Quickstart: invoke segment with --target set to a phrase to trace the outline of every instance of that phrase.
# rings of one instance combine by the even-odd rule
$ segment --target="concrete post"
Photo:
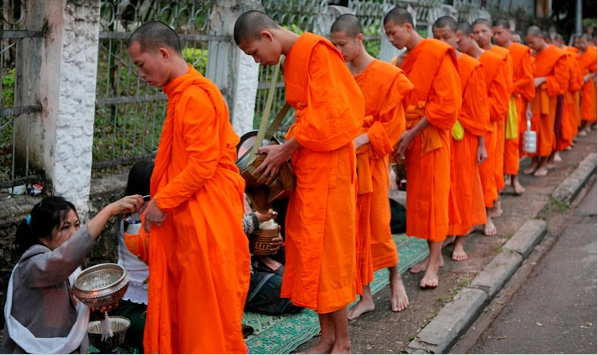
[[[236,133],[241,135],[253,129],[253,121],[258,83],[259,65],[254,62],[253,58],[244,54],[233,41],[217,40],[210,40],[209,47],[209,55],[206,76],[215,82],[221,90],[229,106],[231,122]],[[244,12],[253,9],[263,10],[259,0],[221,0],[215,7],[211,21],[212,34],[232,36],[235,22],[238,16]]]
[[[40,53],[41,63],[36,60],[38,54],[34,54],[32,60],[24,63],[23,78],[33,78],[24,82],[30,82],[31,88],[20,92],[22,100],[39,100],[42,107],[41,117],[29,125],[28,132],[21,130],[21,134],[30,134],[32,159],[31,163],[44,170],[52,186],[52,194],[64,197],[75,204],[82,218],[87,214],[90,189],[97,67],[98,57],[100,0],[57,0],[53,1],[35,0],[27,3],[31,16],[28,20],[46,33],[42,44],[32,53]]]

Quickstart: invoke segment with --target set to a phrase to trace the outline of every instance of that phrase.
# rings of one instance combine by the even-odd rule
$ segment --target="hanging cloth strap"
[[[274,72],[272,76],[271,83],[265,107],[262,116],[262,118],[258,132],[248,160],[250,166],[256,158],[257,154],[257,151],[261,145],[264,139],[270,140],[278,128],[289,109],[290,105],[286,103],[277,115],[271,125],[266,129],[270,115],[280,68],[280,63],[274,67]]]

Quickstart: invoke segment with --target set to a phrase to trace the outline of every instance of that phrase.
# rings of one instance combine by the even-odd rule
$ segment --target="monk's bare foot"
[[[578,136],[583,136],[581,137],[586,136],[587,136],[587,133],[585,129],[583,129],[579,131]]]
[[[436,288],[438,285],[438,268],[432,268],[432,267],[427,269],[425,274],[420,282],[420,288],[424,289],[431,288]]]
[[[511,175],[507,175],[509,174],[505,175],[504,179],[505,183],[505,186],[507,186],[511,185],[511,181],[512,181]]]
[[[420,273],[426,271],[427,267],[429,263],[429,257],[426,257],[424,260],[416,264],[410,268],[410,272],[415,274]],[[444,266],[444,261],[441,255],[439,259],[437,262],[437,264],[439,268]]]
[[[485,236],[493,236],[497,234],[497,231],[495,226],[491,218],[489,217],[488,216],[486,224],[484,226],[483,232]]]
[[[540,167],[539,169],[535,171],[533,175],[536,177],[539,177],[546,176],[548,172],[548,168],[546,167]]]
[[[503,212],[502,208],[501,207],[501,201],[499,200],[497,200],[492,208],[488,210],[488,216],[492,218],[497,218],[501,216]]]
[[[412,266],[409,271],[415,274],[423,272],[426,270],[428,262],[429,262],[429,257],[426,257],[425,259],[418,263]]]
[[[442,248],[444,248],[454,243],[455,241],[455,236],[451,236],[446,238],[442,245]]]
[[[560,156],[559,152],[556,152],[553,159],[554,159],[555,162],[561,162],[562,160],[561,156]]]
[[[467,259],[468,257],[464,249],[464,245],[465,237],[457,237],[455,242],[454,249],[452,255],[452,260],[457,261],[463,261]]]
[[[391,307],[392,311],[397,312],[403,311],[408,307],[409,303],[405,288],[398,270],[394,266],[394,273],[392,269],[390,274],[391,300]]]
[[[556,163],[554,161],[550,161],[552,162],[549,162],[545,165],[547,169],[552,169],[556,168]],[[537,173],[541,168],[539,168],[536,172]],[[534,174],[535,177],[535,172]]]
[[[521,185],[517,178],[514,177],[512,180],[512,187],[515,194],[518,195],[523,194],[521,193],[525,192],[525,188]]]
[[[311,354],[326,354],[331,353],[334,345],[334,343],[321,341],[319,343],[312,348],[306,353]]]
[[[539,163],[537,162],[532,162],[532,164],[527,168],[523,170],[524,174],[529,175],[533,174],[537,169],[539,165]]]
[[[375,309],[375,305],[371,297],[366,299],[367,298],[361,297],[359,302],[352,308],[348,311],[348,320],[353,320],[357,318],[361,315],[372,311]]]

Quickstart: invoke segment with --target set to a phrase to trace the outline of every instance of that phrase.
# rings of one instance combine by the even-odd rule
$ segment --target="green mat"
[[[254,334],[246,339],[250,354],[288,354],[317,334],[320,331],[318,317],[314,311],[306,309],[297,314],[277,316],[270,316],[247,312],[243,315],[243,323],[254,327]],[[408,237],[404,234],[393,235],[399,254],[399,270],[401,274],[413,265],[425,258],[429,253],[426,240]],[[375,274],[375,279],[370,285],[371,292],[374,294],[389,284],[389,273],[387,269],[380,269]]]

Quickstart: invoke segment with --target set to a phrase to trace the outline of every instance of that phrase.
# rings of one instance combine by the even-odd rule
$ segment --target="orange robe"
[[[585,82],[582,89],[581,98],[581,117],[583,121],[590,122],[597,122],[597,97],[596,80],[590,80]],[[588,74],[597,72],[597,49],[593,46],[588,46],[585,52],[580,55],[579,60],[584,76]]]
[[[515,101],[518,126],[517,130],[519,134],[514,139],[505,139],[504,166],[504,173],[510,175],[518,175],[520,164],[520,158],[522,154],[522,149],[520,136],[527,130],[527,120],[526,116],[527,104],[535,96],[535,91],[533,71],[531,51],[529,47],[518,43],[512,43],[509,49],[513,62],[513,88],[511,97]]]
[[[247,238],[242,228],[244,182],[236,165],[236,145],[239,141],[230,124],[227,106],[218,88],[190,65],[188,72],[170,81],[163,89],[168,97],[167,115],[164,124],[150,186],[151,194],[168,218],[159,226],[153,225],[150,232],[149,254],[150,264],[149,296],[143,348],[148,353],[247,353],[242,333],[241,324],[250,275],[250,258]]]
[[[458,69],[461,81],[462,105],[459,113],[458,120],[464,128],[464,136],[460,141],[453,137],[451,148],[451,192],[458,203],[449,205],[449,235],[465,235],[476,225],[486,223],[486,213],[483,204],[475,204],[474,200],[483,201],[483,196],[477,161],[477,155],[478,139],[486,134],[489,122],[489,112],[486,86],[482,67],[479,61],[465,54],[460,54],[458,61]]]
[[[382,268],[398,265],[398,254],[390,229],[391,214],[388,193],[390,185],[389,174],[389,156],[400,136],[405,130],[405,109],[413,86],[402,69],[380,60],[374,60],[364,71],[356,75],[355,79],[364,96],[365,102],[365,117],[361,131],[358,135],[367,133],[370,142],[357,150],[357,167],[359,187],[357,200],[358,238],[358,271],[363,285],[369,284],[373,279],[373,272]]]
[[[569,79],[569,70],[565,52],[553,45],[548,45],[545,49],[534,55],[534,78],[546,77],[547,81],[536,87],[536,94],[531,103],[531,107],[533,115],[532,120],[532,130],[537,131],[537,150],[536,154],[529,154],[532,156],[538,155],[542,157],[549,157],[556,147],[556,140],[554,130],[557,102],[557,96],[564,94],[567,88]]]
[[[495,174],[495,179],[498,190],[502,190],[505,186],[504,175],[504,156],[506,135],[507,113],[506,111],[502,119],[496,121],[496,127],[497,136]],[[500,55],[506,63],[507,67],[507,81],[508,79],[506,106],[508,111],[510,103],[509,99],[510,99],[513,89],[513,78],[514,72],[513,61],[509,49],[492,44],[491,51]]]
[[[286,262],[281,293],[281,297],[288,298],[296,305],[314,309],[319,315],[343,309],[356,299],[357,285],[355,239],[355,155],[353,140],[362,125],[364,114],[364,98],[340,53],[326,38],[304,32],[286,55],[284,74],[287,101],[295,110],[295,121],[287,133],[287,141],[294,137],[301,147],[292,154],[291,161],[296,180],[296,188],[291,192],[286,220]]]
[[[487,93],[490,116],[489,132],[485,135],[485,142],[488,158],[479,166],[480,176],[484,193],[484,203],[486,207],[491,208],[498,199],[498,194],[499,186],[497,182],[496,170],[499,141],[499,130],[497,122],[505,120],[508,108],[509,92],[508,68],[505,59],[499,55],[491,51],[484,51],[479,59],[482,64],[487,89]],[[502,177],[503,183],[504,186],[504,177]]]
[[[433,242],[440,242],[447,238],[448,226],[448,215],[450,180],[450,156],[451,130],[457,118],[461,106],[460,79],[457,70],[457,60],[454,50],[444,43],[434,39],[425,39],[408,53],[401,65],[414,87],[406,114],[406,129],[411,129],[425,116],[429,124],[412,141],[405,153],[405,162],[408,183],[407,196],[407,235],[414,236]]]
[[[563,98],[562,115],[560,127],[559,131],[555,131],[556,139],[556,151],[563,151],[573,143],[573,139],[577,134],[578,121],[576,117],[576,108],[578,105],[576,98],[583,84],[583,75],[577,59],[577,53],[567,49],[565,49],[569,71],[569,80],[566,91]]]

